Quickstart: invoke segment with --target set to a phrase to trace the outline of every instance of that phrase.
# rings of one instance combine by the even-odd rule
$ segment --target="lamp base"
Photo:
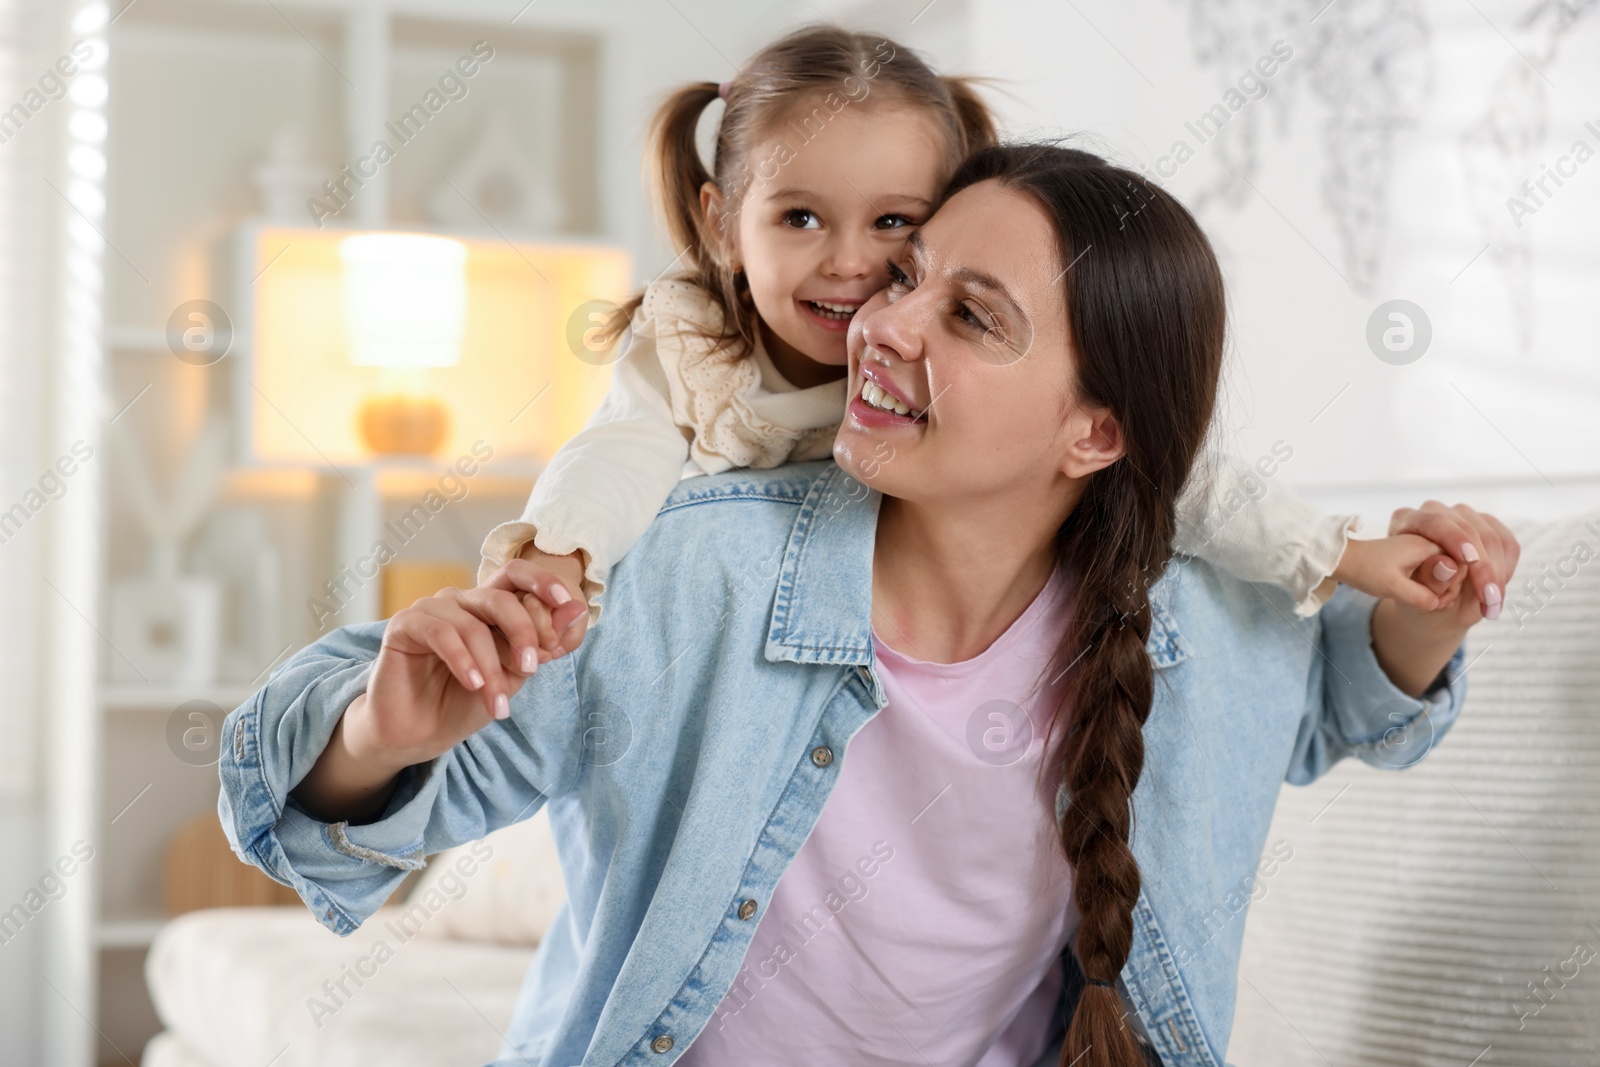
[[[435,398],[424,395],[398,394],[369,396],[362,404],[358,413],[358,424],[363,441],[374,452],[384,454],[433,454],[447,438],[450,427],[450,415],[447,405]]]

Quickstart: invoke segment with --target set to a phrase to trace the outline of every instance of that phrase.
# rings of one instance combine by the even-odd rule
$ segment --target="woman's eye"
[[[910,277],[891,260],[886,260],[887,272],[891,288],[910,289]]]
[[[882,230],[894,230],[917,225],[916,221],[907,216],[898,214],[885,214],[874,221],[874,228]]]
[[[967,304],[963,303],[957,305],[956,316],[967,324],[980,331],[986,332],[1000,329],[997,325],[992,324]]]
[[[814,212],[808,209],[797,209],[787,210],[782,217],[783,223],[787,226],[799,229],[815,229],[820,228],[820,222]]]

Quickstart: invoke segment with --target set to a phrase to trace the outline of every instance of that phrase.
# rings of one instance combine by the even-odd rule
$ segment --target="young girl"
[[[654,119],[652,145],[656,191],[685,272],[653,282],[622,311],[631,316],[610,391],[588,426],[559,450],[539,478],[520,519],[492,529],[482,547],[479,584],[518,555],[542,563],[588,604],[544,617],[538,663],[576,648],[589,624],[598,621],[607,571],[639,538],[682,477],[829,457],[845,407],[846,336],[854,311],[888,283],[887,264],[930,213],[942,186],[964,156],[995,141],[994,122],[967,80],[938,76],[908,49],[879,37],[821,25],[798,30],[761,51],[729,83],[693,83],[671,94]],[[1312,615],[1339,582],[1429,608],[1433,594],[1408,580],[1404,565],[1416,550],[1346,539],[1355,516],[1325,516],[1283,489],[1267,493],[1265,480],[1287,456],[1282,442],[1252,466],[1229,456],[1191,478],[1179,507],[1178,552],[1201,557],[1247,580],[1277,584],[1294,592],[1299,614]],[[696,149],[696,127],[705,108],[724,104],[710,172]],[[1004,362],[1025,357],[1027,340],[997,334],[987,350]],[[869,389],[866,402],[894,409],[896,399]],[[572,598],[555,584],[551,608]]]

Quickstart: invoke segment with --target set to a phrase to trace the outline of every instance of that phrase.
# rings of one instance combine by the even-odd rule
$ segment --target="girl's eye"
[[[874,228],[882,230],[895,230],[917,225],[916,221],[907,216],[899,214],[885,214],[874,221]]]
[[[814,212],[808,209],[797,208],[786,211],[782,217],[782,222],[787,226],[799,229],[815,229],[820,228],[820,222]]]

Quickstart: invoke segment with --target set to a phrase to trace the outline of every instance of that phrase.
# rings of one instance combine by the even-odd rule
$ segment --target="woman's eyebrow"
[[[1023,320],[1027,319],[1021,304],[997,277],[970,267],[958,267],[949,272],[949,276],[972,287],[989,291],[1008,303]],[[907,241],[918,259],[924,261],[932,258],[919,229],[908,236]]]

